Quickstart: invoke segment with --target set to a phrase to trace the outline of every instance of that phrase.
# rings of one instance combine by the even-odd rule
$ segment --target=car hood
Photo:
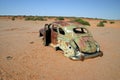
[[[96,42],[93,38],[92,36],[81,36],[74,39],[74,40],[78,46],[81,52],[90,53],[92,53],[96,52],[97,48]]]

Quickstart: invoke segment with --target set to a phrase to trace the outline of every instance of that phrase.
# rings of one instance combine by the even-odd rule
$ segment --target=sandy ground
[[[9,20],[2,20],[4,19],[0,20],[0,80],[119,80],[120,78],[120,27],[120,21],[116,22],[117,23],[112,25],[108,24],[107,23],[107,27],[90,27],[89,29],[93,35],[96,41],[101,45],[101,49],[104,53],[104,56],[91,59],[88,59],[82,62],[83,61],[73,61],[63,56],[62,51],[56,51],[51,47],[44,47],[42,43],[42,41],[39,37],[39,32],[38,34],[39,29],[43,27],[45,23],[49,23],[51,21],[29,21],[17,20],[13,21]],[[91,25],[94,25],[95,21],[91,21],[90,23],[94,23]]]

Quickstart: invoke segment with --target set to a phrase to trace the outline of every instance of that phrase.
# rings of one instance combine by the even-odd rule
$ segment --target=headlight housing
[[[100,51],[100,47],[98,43],[96,41],[95,43],[97,48],[96,51],[99,52]]]

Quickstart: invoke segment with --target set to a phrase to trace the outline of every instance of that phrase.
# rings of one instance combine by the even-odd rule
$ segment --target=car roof
[[[65,29],[63,28],[79,28],[77,27],[81,28],[85,28],[86,27],[81,24],[76,22],[70,21],[57,21],[50,24],[53,24],[55,26]]]
[[[57,26],[62,27],[75,26],[83,26],[83,25],[77,22],[71,21],[58,21],[51,23]]]
[[[69,26],[71,24],[69,22],[61,21],[55,21],[57,22],[53,22],[52,24],[57,25],[62,27]]]

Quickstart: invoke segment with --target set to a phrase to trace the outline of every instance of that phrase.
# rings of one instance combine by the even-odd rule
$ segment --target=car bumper
[[[83,61],[85,59],[92,58],[100,56],[101,58],[103,56],[103,52],[101,51],[99,52],[98,52],[90,54],[82,53],[81,55],[75,56],[73,56],[69,59],[76,60],[82,60]]]

